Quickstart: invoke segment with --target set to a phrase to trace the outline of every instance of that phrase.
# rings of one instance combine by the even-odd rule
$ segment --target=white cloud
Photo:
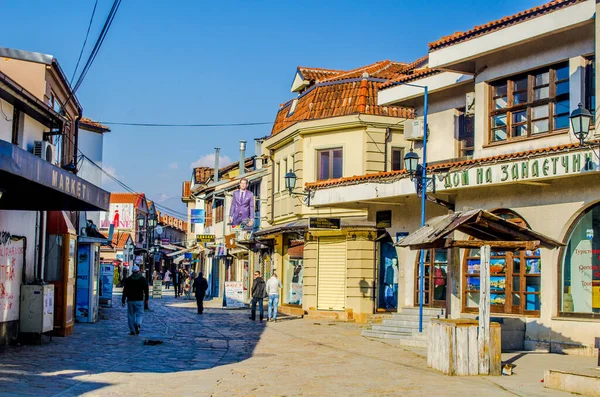
[[[160,196],[154,201],[161,203],[166,201],[173,197],[174,196],[169,195],[165,193],[161,193]]]
[[[173,170],[178,169],[178,163],[174,162],[174,163],[169,164],[168,168]]]
[[[190,168],[203,167],[201,166],[210,167],[214,167],[215,155],[214,153],[204,155],[197,160],[190,164]],[[219,156],[219,167],[222,167],[231,163],[231,159],[227,156]]]

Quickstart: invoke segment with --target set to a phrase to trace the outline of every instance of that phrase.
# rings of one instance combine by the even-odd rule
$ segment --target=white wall
[[[1,113],[0,111],[0,140],[11,142],[12,140],[12,128],[13,106],[7,102],[0,98]]]
[[[13,235],[25,236],[27,240],[26,267],[26,278],[29,282],[33,280],[34,270],[34,266],[36,266],[35,249],[37,242],[35,237],[36,213],[32,211],[18,211],[12,210],[10,211],[0,210],[0,232],[7,232]]]
[[[93,132],[80,128],[79,131],[79,135],[78,146],[82,153],[100,167],[102,167],[103,151],[103,134]],[[88,159],[81,159],[80,168],[77,175],[82,178],[97,186],[102,186],[102,177],[103,175],[101,169],[95,166]],[[100,211],[86,212],[86,218],[93,221],[98,227],[100,220]]]
[[[33,119],[27,115],[24,116],[23,134],[23,138],[22,143],[19,147],[33,154],[34,144],[35,141],[41,141],[43,138],[43,132],[49,130],[45,126]]]

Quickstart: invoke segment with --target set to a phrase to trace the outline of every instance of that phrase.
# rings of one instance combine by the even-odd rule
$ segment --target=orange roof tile
[[[116,249],[123,249],[129,237],[131,236],[130,233],[117,233],[113,235],[112,244]]]
[[[413,110],[392,106],[377,106],[378,81],[365,78],[360,80],[356,79],[317,84],[300,96],[294,112],[288,115],[292,100],[279,109],[273,126],[271,136],[276,134],[298,122],[354,114],[366,114],[409,118],[413,118]]]
[[[437,74],[443,71],[436,69],[425,68],[420,69],[416,69],[405,74],[399,75],[395,78],[379,84],[379,88],[384,89],[396,85],[416,80],[422,78]]]
[[[508,160],[521,158],[539,154],[560,152],[579,147],[579,143],[571,143],[562,145],[519,152],[510,153],[482,158],[456,161],[441,162],[428,165],[427,169],[430,171],[450,169],[463,166],[483,164],[500,160]],[[399,179],[407,175],[406,171],[402,170],[398,171],[393,171],[368,174],[314,182],[305,184],[306,189],[320,189],[346,185],[350,185],[381,180],[394,179]]]
[[[104,132],[109,132],[111,131],[109,127],[103,125],[98,122],[88,118],[84,117],[82,117],[79,123],[80,127],[94,131],[103,133]]]
[[[387,60],[376,62],[375,63],[339,73],[320,81],[321,82],[325,82],[338,81],[344,79],[358,78],[361,77],[366,73],[371,77],[378,78],[387,78],[394,77],[401,70],[406,67],[406,64]]]
[[[144,193],[111,193],[110,199],[110,203],[126,203],[133,204],[137,206],[140,200],[145,198]]]
[[[298,66],[297,70],[301,73],[302,77],[306,80],[314,81],[318,81],[331,76],[337,74],[344,72],[341,70],[337,70],[321,68],[315,68]]]
[[[506,27],[518,24],[572,5],[583,2],[588,0],[554,0],[545,4],[531,8],[513,15],[504,17],[498,20],[492,21],[482,25],[477,26],[472,29],[465,32],[457,32],[451,35],[443,37],[437,41],[429,43],[429,50],[432,51],[493,32]]]

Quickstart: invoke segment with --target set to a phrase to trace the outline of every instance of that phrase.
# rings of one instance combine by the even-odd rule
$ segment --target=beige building
[[[412,107],[421,115],[424,103],[423,89],[401,83],[429,87],[429,107],[428,173],[435,179],[437,189],[428,196],[442,200],[459,211],[472,208],[486,209],[565,243],[562,249],[513,252],[494,252],[492,259],[492,314],[503,320],[504,346],[592,355],[600,323],[600,262],[597,255],[600,249],[598,169],[597,122],[587,138],[595,143],[581,145],[571,132],[569,116],[580,104],[596,115],[597,78],[595,72],[597,39],[596,2],[592,0],[566,0],[553,2],[475,28],[467,32],[453,34],[429,45],[428,66],[407,77],[401,77],[379,92],[379,105]],[[359,209],[367,211],[372,221],[381,210],[391,210],[392,220],[388,233],[399,238],[420,226],[420,204],[416,197],[414,184],[404,172],[383,175],[377,174],[308,184],[313,196],[311,203],[315,208],[334,207],[340,210]],[[448,252],[444,250],[426,251],[424,305],[452,317],[477,316],[479,297],[479,250],[461,250],[457,268],[448,268]],[[401,308],[410,308],[419,304],[418,273],[419,252],[399,248],[396,253],[399,264],[398,291]],[[446,213],[446,208],[428,202],[427,218]],[[403,330],[379,328],[381,334],[401,338]],[[421,155],[420,144],[414,150]]]
[[[413,111],[402,107],[377,105],[377,93],[381,84],[406,73],[411,73],[420,63],[409,64],[383,61],[349,71],[298,67],[291,90],[299,96],[282,105],[278,111],[272,132],[263,145],[263,153],[268,156],[270,169],[262,186],[263,207],[260,231],[254,234],[258,240],[273,247],[273,254],[265,269],[267,278],[273,270],[280,276],[283,286],[280,296],[281,310],[288,313],[318,315],[339,319],[363,321],[378,309],[373,299],[377,251],[378,228],[375,221],[367,221],[365,209],[312,207],[310,196],[299,194],[303,184],[372,173],[381,173],[402,169],[402,157],[411,144],[404,139],[401,123],[413,117]],[[297,179],[293,192],[286,186],[286,176],[292,172]]]

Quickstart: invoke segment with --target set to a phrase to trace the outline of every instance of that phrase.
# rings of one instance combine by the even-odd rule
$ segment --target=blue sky
[[[173,123],[232,123],[273,121],[279,105],[294,96],[289,90],[297,65],[349,69],[385,59],[409,62],[427,53],[427,43],[447,35],[542,4],[544,0],[483,0],[309,1],[261,1],[123,0],[110,31],[78,94],[86,116],[99,121]],[[252,155],[253,139],[270,134],[270,126],[229,128],[154,128],[115,126],[105,138],[104,166],[130,187],[171,208],[181,211],[181,183],[190,177],[192,164],[213,164],[208,156],[221,146],[221,154],[234,162],[238,157],[238,140],[246,139]],[[95,0],[36,1],[1,1],[3,21],[0,27],[0,46],[53,54],[57,58],[68,76],[72,76]],[[89,54],[113,0],[100,0],[84,56]],[[115,191],[123,190],[107,183],[106,188]]]

